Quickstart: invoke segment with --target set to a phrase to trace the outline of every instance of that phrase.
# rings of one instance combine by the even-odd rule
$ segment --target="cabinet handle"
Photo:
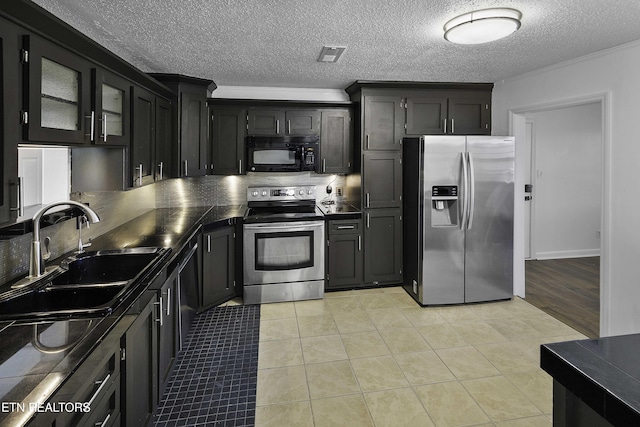
[[[163,162],[161,161],[158,166],[159,168],[159,179],[162,180],[163,180]]]
[[[366,134],[365,139],[365,149],[369,150],[369,136],[370,135]]]
[[[447,120],[446,118],[442,121],[444,121],[444,132],[442,133],[446,134],[447,132]]]
[[[322,171],[323,173],[326,172],[326,160],[324,157],[322,160]]]
[[[366,225],[367,229],[370,228],[370,215],[371,214],[367,213],[366,218]]]
[[[160,327],[164,326],[163,325],[163,316],[162,311],[163,299],[161,295],[158,302],[154,302],[154,305],[158,306],[158,307],[159,318],[154,320],[157,322],[159,322]]]
[[[23,189],[23,177],[18,177],[16,184],[16,200],[18,206],[10,208],[10,211],[14,211],[17,212],[19,217],[24,216],[24,206],[23,202],[24,198]]]
[[[210,253],[211,251],[211,235],[207,235],[207,252]]]
[[[361,235],[358,235],[358,251],[361,251],[362,249],[362,239]]]
[[[88,401],[89,407],[101,392],[104,387],[105,387],[109,380],[111,375],[110,371],[102,381],[97,381],[93,384],[98,385],[99,385],[98,389],[97,389]]]
[[[188,176],[188,160],[185,160],[183,161],[184,165],[184,175],[185,177]]]
[[[291,120],[288,120],[287,123],[287,134],[291,134]]]
[[[107,127],[107,114],[104,114],[103,117],[103,142],[107,143],[107,134],[108,136]]]
[[[370,193],[367,192],[366,195],[366,207],[369,208],[370,206]]]
[[[171,315],[171,288],[167,288],[167,294],[166,303],[167,301],[166,308],[166,313],[167,317],[170,317]]]
[[[455,133],[455,127],[454,120],[452,117],[451,122],[451,132],[452,134]]]
[[[276,122],[276,134],[279,134],[280,133],[279,126],[279,119],[277,119]]]
[[[94,126],[95,115],[95,111],[91,111],[91,113],[89,116],[85,116],[85,118],[90,120],[90,126],[89,134],[85,134],[85,136],[89,136],[91,142],[94,142],[94,134],[95,128],[94,130],[95,124]]]
[[[134,169],[138,171],[139,171],[139,186],[142,186],[143,180],[143,164],[139,164],[139,166]]]
[[[110,420],[111,414],[112,413],[108,413],[104,420],[101,422],[97,422],[93,425],[96,427],[103,427],[107,425],[109,418]]]
[[[242,161],[240,158],[238,161],[238,174],[242,174]]]
[[[356,227],[353,225],[346,225],[342,226],[338,226],[337,228],[338,230],[349,229],[353,229]]]

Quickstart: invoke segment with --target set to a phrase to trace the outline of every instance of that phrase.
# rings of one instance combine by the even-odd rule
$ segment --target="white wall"
[[[640,116],[640,42],[635,42],[620,47],[496,83],[493,95],[493,133],[498,134],[509,134],[514,112],[530,111],[554,105],[576,105],[591,100],[601,99],[603,103],[604,146],[603,159],[604,176],[603,199],[601,279],[601,336],[640,332],[640,223],[637,219],[640,208],[640,181],[638,177],[640,153],[640,133],[637,126]]]
[[[601,103],[589,103],[581,105],[529,113],[525,116],[533,121],[533,164],[532,183],[534,187],[532,204],[534,224],[532,228],[534,245],[532,257],[539,259],[565,258],[600,255],[600,240],[597,234],[601,227],[602,175],[602,140]]]
[[[216,98],[249,99],[285,100],[336,102],[349,101],[349,97],[344,90],[332,89],[308,88],[264,87],[244,86],[218,86],[209,96]]]

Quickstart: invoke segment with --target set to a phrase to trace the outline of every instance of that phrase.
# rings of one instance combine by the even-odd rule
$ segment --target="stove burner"
[[[323,219],[322,211],[316,206],[315,199],[315,186],[294,186],[292,187],[252,187],[247,189],[248,208],[244,217],[245,222],[268,222],[317,219]]]

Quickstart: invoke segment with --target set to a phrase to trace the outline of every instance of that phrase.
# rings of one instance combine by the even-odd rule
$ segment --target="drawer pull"
[[[102,390],[107,384],[110,378],[111,374],[112,373],[108,373],[102,381],[97,381],[93,384],[97,385],[99,384],[99,385],[98,389],[97,389],[89,400],[89,402],[88,400],[89,407],[101,392]]]
[[[354,229],[355,227],[355,225],[345,225],[341,226],[338,226],[337,228],[338,230],[349,229]]]
[[[104,420],[101,422],[97,422],[93,425],[96,427],[103,427],[107,425],[109,418],[110,420],[111,413],[108,413]]]

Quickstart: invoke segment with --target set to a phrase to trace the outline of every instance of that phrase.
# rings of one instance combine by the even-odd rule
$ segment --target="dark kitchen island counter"
[[[640,334],[594,339],[541,345],[541,367],[554,378],[554,426],[574,425],[579,426],[640,425]]]
[[[158,246],[172,249],[150,271],[140,282],[132,285],[133,291],[110,313],[103,317],[41,320],[13,322],[0,322],[0,408],[0,425],[24,425],[32,416],[29,404],[46,402],[80,366],[97,345],[112,331],[126,332],[133,316],[126,316],[128,310],[149,287],[155,276],[166,266],[176,259],[182,246],[202,227],[209,229],[233,223],[244,215],[244,206],[215,206],[211,207],[161,208],[149,211],[94,239],[90,250],[111,249],[151,246]],[[60,259],[48,263],[54,266]]]

